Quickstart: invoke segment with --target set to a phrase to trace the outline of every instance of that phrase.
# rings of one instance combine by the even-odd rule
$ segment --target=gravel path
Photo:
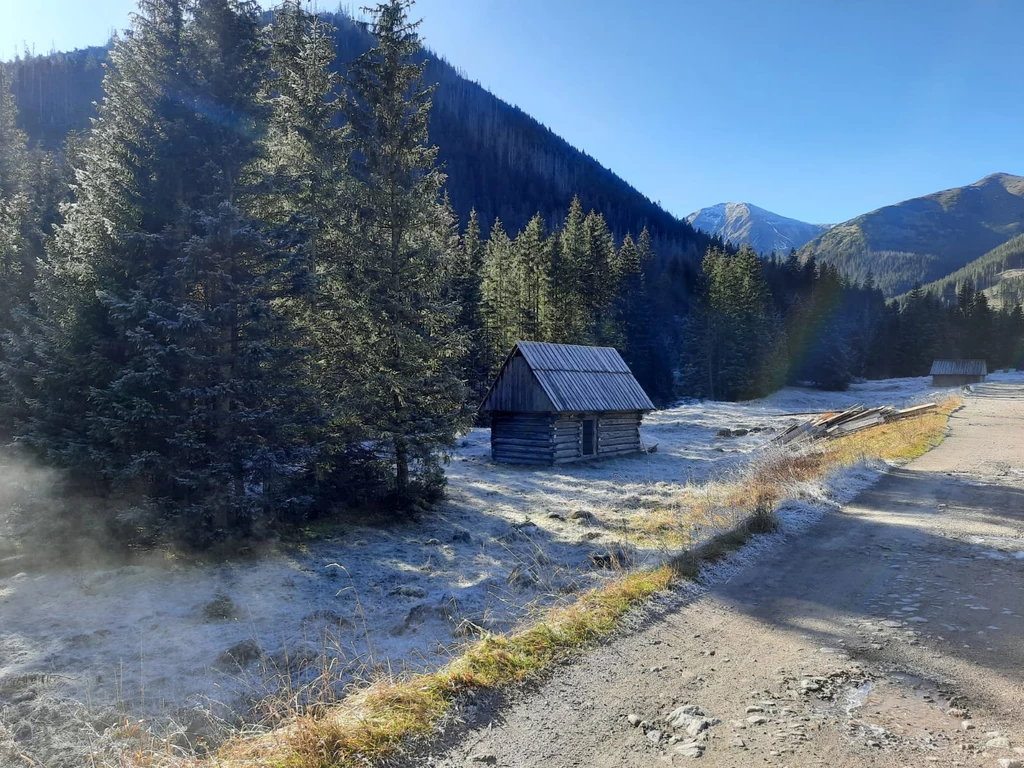
[[[669,596],[646,624],[557,671],[550,680],[501,704],[482,701],[468,710],[445,748],[414,763],[442,766],[647,766],[691,764],[709,766],[1024,766],[1024,387],[1005,384],[981,385],[951,421],[951,437],[925,457],[888,474],[839,513],[829,515],[807,532],[793,535],[694,601]]]

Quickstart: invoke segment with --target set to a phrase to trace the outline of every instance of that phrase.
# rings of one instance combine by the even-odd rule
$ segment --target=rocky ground
[[[509,701],[480,700],[463,711],[464,722],[449,729],[447,744],[410,762],[447,767],[486,764],[505,766],[642,766],[698,764],[709,766],[1024,766],[1024,387],[1006,384],[982,385],[951,420],[951,436],[936,450],[885,477],[845,507],[802,532],[792,533],[757,552],[752,562],[709,573],[707,590],[698,597],[673,594],[654,606],[638,628],[564,668],[535,690],[521,691]]]

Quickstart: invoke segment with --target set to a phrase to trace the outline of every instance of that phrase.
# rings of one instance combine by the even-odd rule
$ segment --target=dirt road
[[[738,766],[1024,766],[1024,386],[983,384],[951,420],[951,436],[935,451],[885,476],[841,512],[829,515],[804,534],[797,534],[697,600],[672,602],[638,631],[622,637],[557,672],[550,680],[502,705],[482,703],[444,751],[415,761],[442,766],[644,766],[671,765]]]

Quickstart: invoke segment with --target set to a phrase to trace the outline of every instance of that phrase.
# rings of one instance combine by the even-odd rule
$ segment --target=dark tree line
[[[997,310],[991,307],[985,294],[975,290],[971,281],[966,281],[950,302],[916,287],[900,302],[893,302],[888,305],[877,330],[867,373],[872,376],[894,375],[899,376],[920,375],[926,372],[934,359],[961,358],[986,359],[989,369],[1024,366],[1024,315],[1020,304],[1005,304]]]
[[[676,259],[666,264],[655,256],[647,231],[615,241],[601,215],[592,210],[585,216],[577,198],[559,228],[549,232],[540,214],[512,238],[497,220],[487,240],[482,243],[474,215],[464,241],[473,245],[467,263],[480,263],[479,309],[475,326],[480,327],[477,364],[469,373],[475,392],[482,392],[516,338],[618,347],[654,401],[663,405],[676,396],[734,400],[761,397],[789,383],[835,390],[846,389],[855,378],[882,378],[926,375],[935,358],[985,358],[991,369],[1024,365],[1024,329],[1018,302],[992,310],[985,295],[966,282],[949,302],[917,289],[904,300],[887,302],[870,275],[863,285],[848,280],[832,264],[798,260],[796,253],[762,260],[751,248],[709,248],[698,269]]]
[[[849,280],[834,266],[811,259],[801,262],[794,253],[783,259],[759,260],[747,246],[732,254],[712,247],[705,258],[693,311],[682,321],[683,337],[680,347],[679,394],[732,399],[760,397],[785,384],[807,384],[826,389],[844,389],[856,378],[885,378],[927,375],[934,358],[983,358],[991,369],[1024,366],[1024,328],[1020,304],[1007,304],[993,311],[984,295],[967,282],[950,302],[915,288],[904,301],[886,301],[870,274],[862,285]]]

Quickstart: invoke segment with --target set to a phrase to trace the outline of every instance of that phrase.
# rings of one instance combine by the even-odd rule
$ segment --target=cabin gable
[[[523,356],[517,351],[506,362],[482,405],[481,410],[496,412],[546,413],[556,410],[549,396]]]

